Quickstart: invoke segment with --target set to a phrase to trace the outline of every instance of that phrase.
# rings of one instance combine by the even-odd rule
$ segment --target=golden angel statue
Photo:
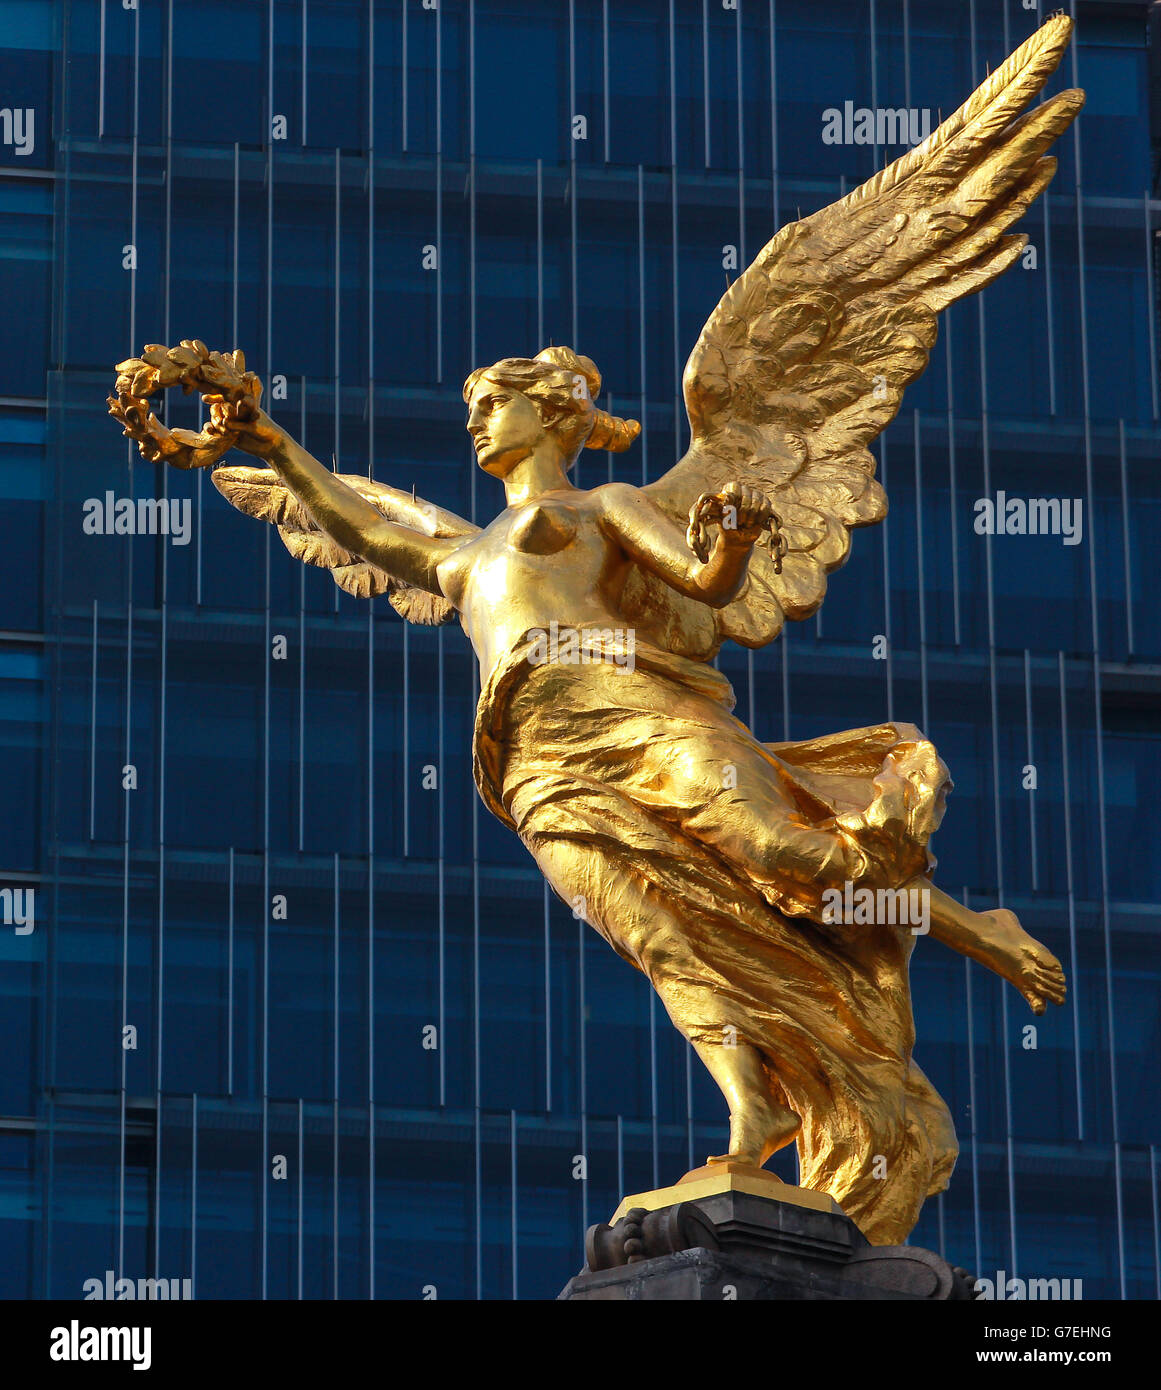
[[[798,743],[762,744],[732,713],[733,689],[710,662],[724,639],[758,648],[821,605],[828,575],[847,559],[851,529],[881,520],[887,507],[867,446],[896,414],[903,390],[926,366],[940,309],[993,280],[1019,256],[1027,238],[1005,233],[1050,181],[1056,162],[1044,153],[1083,105],[1076,89],[1032,105],[1067,47],[1071,24],[1063,15],[1044,23],[936,132],[833,206],[782,228],[719,301],[690,356],[682,381],[692,437],[687,455],[654,484],[574,487],[567,476],[581,449],[626,450],[640,428],[596,408],[601,377],[592,361],[561,345],[472,371],[462,390],[478,465],[504,485],[506,507],[483,528],[387,485],[330,471],[258,407],[261,386],[238,352],[224,356],[195,339],[124,362],[110,409],[148,457],[186,467],[214,465],[235,445],[269,466],[217,468],[212,480],[234,507],[273,523],[290,551],[360,597],[383,594],[416,623],[460,622],[479,657],[481,689],[474,731],[474,777],[485,805],[520,837],[553,889],[646,977],[726,1097],[731,1125],[727,1159],[756,1166],[796,1139],[802,1185],[831,1194],[875,1244],[900,1242],[913,1227],[925,1196],[944,1189],[958,1153],[950,1112],[911,1057],[914,1035],[907,968],[916,936],[909,926],[827,910],[851,888],[927,893],[931,935],[1011,981],[1037,1013],[1066,997],[1061,964],[1005,910],[971,911],[932,885],[930,845],[951,781],[935,749],[913,725],[886,723]],[[169,431],[148,410],[150,392],[176,382],[203,392],[212,415],[204,433]]]

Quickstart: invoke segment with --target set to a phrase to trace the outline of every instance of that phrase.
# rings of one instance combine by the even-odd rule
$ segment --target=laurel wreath
[[[212,466],[232,447],[238,435],[236,423],[257,419],[262,388],[258,375],[246,370],[244,354],[240,348],[229,354],[210,350],[203,341],[183,340],[174,348],[149,343],[140,356],[117,363],[116,394],[107,397],[108,411],[123,427],[123,433],[137,442],[140,453],[148,462],[166,462],[181,468]],[[197,390],[210,408],[210,419],[200,432],[167,428],[149,408],[148,398],[158,391],[180,384],[185,395]]]

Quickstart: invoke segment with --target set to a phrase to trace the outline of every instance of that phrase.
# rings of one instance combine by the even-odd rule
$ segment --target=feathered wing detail
[[[217,467],[211,475],[216,488],[237,510],[272,523],[289,552],[302,562],[329,569],[337,585],[357,598],[370,598],[386,593],[392,606],[406,619],[417,624],[438,625],[456,620],[456,609],[445,599],[405,583],[386,571],[343,548],[316,525],[308,510],[274,470],[247,466]],[[413,497],[410,493],[355,475],[337,474],[339,478],[378,510],[386,519],[439,538],[476,534],[479,528],[455,514]]]
[[[904,388],[924,370],[935,339],[937,311],[988,284],[1018,257],[1028,238],[1005,233],[1049,183],[1057,163],[1044,153],[1077,115],[1085,96],[1078,89],[1064,92],[1021,115],[1053,73],[1069,43],[1072,21],[1062,14],[1047,21],[931,136],[837,203],[781,229],[723,297],[703,330],[684,371],[683,390],[691,427],[691,448],[679,463],[645,492],[683,528],[692,502],[734,479],[762,489],[773,501],[789,546],[778,575],[768,539],[755,547],[745,588],[730,606],[718,611],[677,595],[654,577],[637,569],[626,588],[626,610],[672,650],[705,661],[726,637],[753,648],[776,638],[785,618],[802,619],[817,611],[826,593],[826,576],[849,556],[851,528],[882,520],[887,504],[868,445],[896,415]]]

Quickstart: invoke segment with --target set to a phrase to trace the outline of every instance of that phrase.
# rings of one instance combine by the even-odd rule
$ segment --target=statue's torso
[[[456,607],[481,664],[481,679],[485,683],[494,665],[529,629],[587,625],[624,626],[616,608],[630,562],[600,524],[602,501],[598,490],[549,493],[532,502],[506,509],[489,525],[440,564],[438,574],[443,593]]]

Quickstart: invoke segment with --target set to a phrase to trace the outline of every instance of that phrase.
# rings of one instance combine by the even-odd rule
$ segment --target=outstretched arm
[[[409,584],[441,596],[436,569],[439,563],[464,543],[464,537],[437,538],[385,519],[380,512],[303,448],[261,410],[254,421],[239,421],[236,446],[267,461],[306,507],[317,525],[341,546]]]
[[[316,460],[260,409],[261,381],[247,369],[240,348],[229,354],[211,352],[201,340],[184,340],[174,348],[148,344],[141,356],[118,363],[117,394],[108,398],[110,411],[149,461],[163,461],[182,469],[215,466],[234,445],[268,462],[309,513],[312,522],[349,554],[372,565],[406,586],[418,587],[442,598],[435,567],[475,530],[466,523],[449,531],[447,513],[437,522],[434,510],[417,501],[410,510],[404,497],[392,495],[392,510],[404,523],[389,520],[363,496]],[[178,384],[201,393],[210,410],[210,420],[200,433],[165,427],[149,409],[148,398],[158,389]]]
[[[443,596],[434,568],[463,543],[463,538],[437,538],[389,520],[310,453],[254,403],[212,398],[213,430],[231,445],[268,462],[309,512],[317,526],[347,550],[417,588]]]
[[[703,560],[696,557],[682,532],[644,492],[628,484],[611,483],[599,491],[603,504],[602,521],[605,531],[616,539],[630,558],[681,594],[720,609],[730,603],[742,588],[753,544],[768,526],[774,513],[768,500],[755,490],[733,483],[720,493],[731,513],[732,526],[723,523],[712,548]]]

